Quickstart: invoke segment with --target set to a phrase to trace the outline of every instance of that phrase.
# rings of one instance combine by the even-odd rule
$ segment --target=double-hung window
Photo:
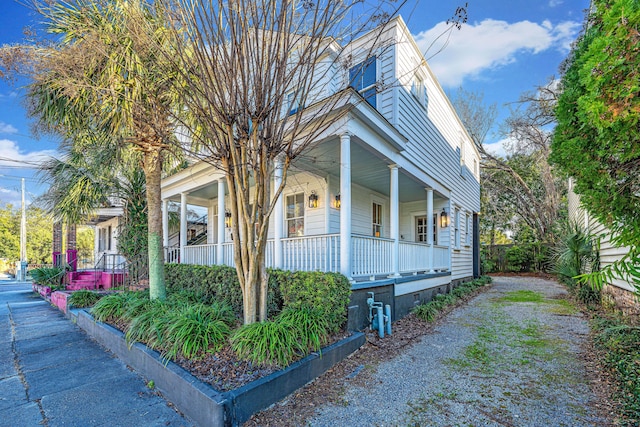
[[[455,248],[458,249],[460,248],[460,237],[461,239],[460,232],[460,211],[456,207],[455,212],[454,220],[455,234]]]
[[[349,85],[358,91],[372,107],[376,108],[376,82],[377,78],[376,61],[376,57],[373,56],[356,65],[349,70]]]
[[[294,90],[294,91],[288,93],[287,96],[288,115],[292,115],[298,112],[301,108],[300,103],[301,94],[296,91],[298,90]]]
[[[378,237],[382,237],[382,205],[374,202],[372,204],[372,226],[373,236]]]
[[[295,237],[304,235],[304,193],[297,193],[286,197],[286,215],[287,237]]]
[[[427,216],[420,216],[416,218],[416,242],[425,243],[427,242],[428,229]]]

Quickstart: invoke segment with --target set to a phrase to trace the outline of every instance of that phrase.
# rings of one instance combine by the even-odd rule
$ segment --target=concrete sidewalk
[[[143,379],[129,369],[120,361],[101,347],[51,305],[32,292],[30,283],[10,281],[0,281],[0,425],[13,427],[24,426],[191,426],[192,422],[184,418],[169,406],[168,402],[147,387]]]

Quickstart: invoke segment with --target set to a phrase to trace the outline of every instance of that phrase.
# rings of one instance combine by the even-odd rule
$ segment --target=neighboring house
[[[93,226],[95,230],[94,237],[94,263],[101,268],[115,268],[123,263],[124,259],[118,252],[117,247],[119,219],[123,214],[123,208],[118,202],[111,206],[97,209],[96,213],[87,224]]]
[[[338,120],[327,134],[289,172],[286,188],[271,217],[266,258],[267,266],[291,270],[314,270],[340,272],[353,281],[354,303],[366,308],[366,292],[375,291],[376,299],[392,304],[396,318],[405,314],[416,304],[430,299],[434,293],[448,291],[451,285],[479,275],[477,215],[480,209],[479,152],[426,62],[402,19],[392,19],[381,39],[378,33],[363,36],[336,54],[350,58],[350,67],[336,67],[323,88],[326,97],[337,87],[345,87],[347,81],[355,82],[351,96],[352,108],[347,116]],[[165,246],[169,246],[167,208],[170,201],[182,205],[181,226],[186,227],[186,205],[196,205],[208,208],[207,244],[189,245],[183,238],[178,251],[165,251],[169,261],[196,264],[234,264],[227,205],[229,201],[223,173],[202,161],[162,180],[162,195],[164,203]]]
[[[589,214],[581,207],[579,196],[573,191],[574,181],[570,177],[568,185],[568,206],[569,218],[599,239],[599,259],[601,268],[607,266],[620,259],[628,253],[629,248],[616,246],[611,243],[611,232],[604,226],[589,216]],[[629,310],[640,311],[637,298],[634,294],[635,289],[633,285],[625,280],[617,279],[604,288],[603,292],[611,296],[615,302],[617,306],[625,310]]]

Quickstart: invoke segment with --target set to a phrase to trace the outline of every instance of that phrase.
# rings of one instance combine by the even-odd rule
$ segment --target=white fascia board
[[[200,161],[192,166],[162,180],[162,199],[170,199],[180,195],[181,193],[191,191],[210,184],[219,179],[224,177],[223,173],[204,161]]]
[[[401,152],[395,149],[394,145],[383,139],[378,132],[371,127],[368,123],[364,122],[356,115],[352,114],[348,130],[353,135],[357,136],[368,145],[383,155],[392,164],[396,164],[402,169],[424,183],[426,187],[432,188],[439,193],[448,198],[451,198],[451,190],[431,176],[429,173],[421,168],[408,158]]]

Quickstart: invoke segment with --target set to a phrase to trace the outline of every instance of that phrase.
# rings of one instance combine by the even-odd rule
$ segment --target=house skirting
[[[459,284],[473,279],[473,277],[452,280],[450,271],[432,274],[412,275],[394,278],[387,278],[363,282],[353,283],[349,309],[348,330],[361,330],[369,325],[368,317],[369,311],[366,299],[370,297],[369,293],[373,291],[375,301],[391,305],[392,322],[408,315],[415,306],[431,301],[437,294],[448,293]]]

